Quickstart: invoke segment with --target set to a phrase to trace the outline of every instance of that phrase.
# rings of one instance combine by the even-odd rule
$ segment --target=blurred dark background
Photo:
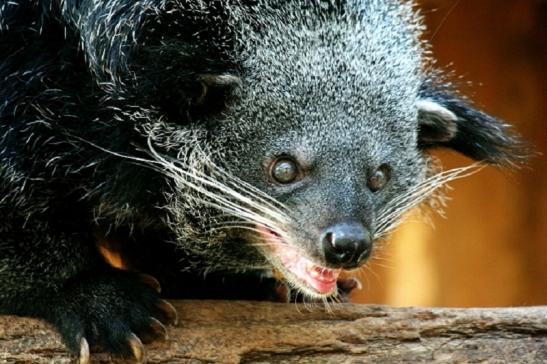
[[[464,80],[463,92],[484,110],[510,122],[542,155],[531,159],[527,168],[514,172],[486,169],[471,177],[451,183],[450,201],[446,210],[447,220],[433,215],[433,227],[423,222],[407,222],[393,237],[388,245],[361,275],[364,288],[353,296],[354,302],[381,303],[396,305],[450,306],[506,306],[547,304],[547,105],[547,1],[533,0],[421,0],[420,4],[428,24],[428,38],[433,42],[433,51],[439,66],[453,71]],[[469,161],[452,153],[438,152],[446,168],[467,165]]]

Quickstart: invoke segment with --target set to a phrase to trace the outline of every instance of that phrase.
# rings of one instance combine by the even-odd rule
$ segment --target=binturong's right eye
[[[294,160],[289,157],[281,157],[275,160],[271,166],[270,171],[271,178],[276,182],[283,184],[289,184],[294,182],[298,179],[300,174],[300,170],[298,164]]]

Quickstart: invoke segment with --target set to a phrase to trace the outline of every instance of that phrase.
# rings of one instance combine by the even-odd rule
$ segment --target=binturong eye
[[[391,177],[391,168],[387,164],[383,164],[373,171],[368,180],[367,183],[368,188],[373,192],[376,192],[384,188],[387,183]]]
[[[299,174],[299,169],[297,164],[294,160],[284,157],[275,161],[272,166],[271,171],[271,177],[277,182],[283,184],[288,184],[294,182],[297,178]]]

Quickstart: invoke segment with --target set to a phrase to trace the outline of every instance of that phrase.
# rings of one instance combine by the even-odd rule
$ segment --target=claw
[[[154,318],[151,318],[151,322],[150,326],[156,335],[157,337],[161,337],[164,340],[168,339],[167,338],[167,330],[165,326],[158,320]]]
[[[274,292],[273,290],[274,297],[273,297],[276,302],[280,302],[287,303],[289,302],[291,297],[291,293],[289,287],[285,284],[281,282],[278,282],[274,287]]]
[[[139,276],[141,281],[153,289],[158,293],[161,293],[161,286],[158,280],[152,276],[147,274],[140,274]]]
[[[144,352],[144,348],[143,344],[139,338],[133,333],[131,333],[128,338],[128,343],[130,347],[133,357],[134,358],[136,363],[144,363],[145,356]]]
[[[178,321],[178,314],[176,310],[173,305],[168,302],[164,300],[159,300],[157,307],[162,312],[165,317],[167,321],[167,323],[172,323],[173,325],[177,325]]]
[[[80,349],[79,353],[78,364],[89,364],[90,362],[90,350],[89,345],[86,339],[84,338],[83,337],[80,341]]]
[[[167,340],[167,330],[165,326],[158,320],[152,317],[151,316],[150,321],[149,330],[139,334],[139,335],[144,343],[149,343],[155,340]]]

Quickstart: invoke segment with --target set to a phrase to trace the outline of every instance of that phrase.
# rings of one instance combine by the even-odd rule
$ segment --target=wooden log
[[[419,308],[402,308],[349,304],[334,305],[327,310],[322,306],[312,307],[301,305],[261,302],[179,301],[174,303],[179,313],[179,324],[169,329],[168,341],[153,344],[147,347],[147,362],[153,363],[392,363],[547,363],[547,307],[483,309]],[[75,360],[65,350],[57,334],[41,321],[10,316],[0,316],[0,363],[68,363]],[[92,353],[92,363],[110,362],[109,355]]]

